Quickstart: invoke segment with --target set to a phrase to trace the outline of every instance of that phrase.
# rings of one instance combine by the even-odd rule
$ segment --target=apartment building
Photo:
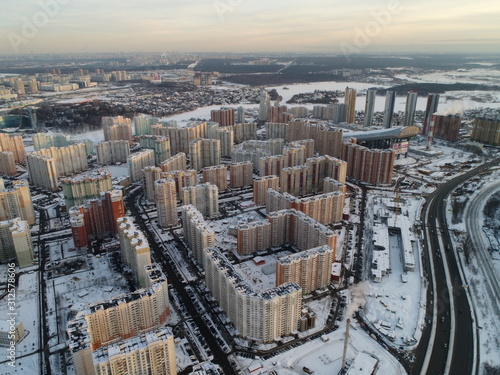
[[[177,225],[178,221],[177,212],[177,206],[176,185],[174,179],[162,179],[155,181],[155,199],[158,216],[158,225],[162,228],[168,228],[166,227]]]
[[[96,170],[89,174],[76,176],[71,178],[62,178],[60,181],[67,208],[83,204],[88,200],[94,198],[99,197],[101,193],[112,189],[112,177],[110,172],[105,170]]]
[[[123,196],[121,190],[112,190],[100,193],[99,197],[87,200],[83,205],[71,207],[68,212],[73,239],[75,246],[79,248],[87,247],[90,241],[96,239],[103,239],[105,236],[118,234],[118,227],[117,220],[125,215],[125,210]]]
[[[130,145],[128,141],[124,140],[115,140],[113,141],[109,141],[98,143],[95,147],[96,154],[97,158],[97,163],[103,165],[111,164],[121,162],[126,162],[130,154]]]
[[[186,205],[182,207],[182,215],[183,231],[185,240],[192,252],[195,259],[201,264],[203,264],[204,259],[203,255],[204,251],[215,246],[215,235],[214,231],[210,229],[199,210],[198,210],[192,205]]]
[[[136,226],[131,217],[122,217],[117,220],[118,230],[118,234],[120,242],[120,248],[124,261],[132,270],[137,282],[141,287],[145,287],[147,280],[145,269],[145,266],[152,264],[149,244],[143,232]]]
[[[182,189],[181,192],[182,201],[184,205],[192,205],[198,209],[204,217],[214,218],[219,216],[219,194],[217,186],[209,183],[192,186],[189,186]]]

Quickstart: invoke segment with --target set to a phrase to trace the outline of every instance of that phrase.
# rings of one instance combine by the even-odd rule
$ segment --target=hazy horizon
[[[141,2],[111,0],[104,3],[96,0],[27,0],[21,3],[10,2],[3,5],[3,11],[0,15],[0,54],[86,53],[153,52],[168,51],[186,53],[195,51],[199,53],[307,53],[333,54],[338,53],[471,53],[492,54],[500,52],[500,28],[498,21],[500,14],[500,3],[482,0],[474,3],[458,4],[449,0],[439,2],[400,0],[371,2],[363,0],[350,4],[338,1],[313,0],[304,5],[303,2],[276,0],[272,2],[241,0],[181,0],[164,1],[152,0]]]

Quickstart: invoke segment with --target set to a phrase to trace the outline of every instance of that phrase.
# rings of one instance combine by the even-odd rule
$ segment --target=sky
[[[16,1],[0,0],[0,54],[106,52],[273,52],[321,53],[357,52],[372,53],[381,52],[443,52],[498,53],[500,49],[500,2],[492,0],[465,1],[461,0],[353,0],[349,1],[327,0],[108,0],[26,0]]]

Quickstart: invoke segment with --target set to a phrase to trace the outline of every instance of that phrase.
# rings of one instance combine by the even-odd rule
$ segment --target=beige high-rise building
[[[288,209],[298,209],[299,203],[301,200],[288,193],[280,193],[273,189],[268,189],[266,195],[267,193],[266,204],[266,212],[268,213]]]
[[[163,172],[168,172],[178,170],[186,170],[187,168],[187,158],[185,153],[181,152],[180,152],[164,161],[164,162],[160,164],[160,166]]]
[[[325,177],[323,187],[323,192],[326,193],[340,191],[344,193],[345,194],[347,194],[347,187],[345,183],[341,183],[337,180],[333,178],[329,177]]]
[[[132,145],[132,120],[121,116],[115,117],[103,117],[101,123],[103,128],[104,136],[105,141],[121,140],[125,140],[129,142],[129,145]]]
[[[346,181],[347,164],[344,160],[337,159],[327,155],[316,157],[307,159],[306,164],[311,172],[310,176],[312,193],[316,193],[323,190],[324,179],[327,177],[333,178],[342,183]]]
[[[288,125],[288,138],[285,140],[290,142],[308,139],[312,139],[314,142],[314,148],[318,151],[320,155],[330,155],[338,158],[341,157],[343,137],[343,130],[340,128],[334,128],[323,124],[313,123],[301,120],[293,120]]]
[[[288,139],[288,123],[267,122],[265,126],[266,132],[266,138],[269,139],[273,139],[277,138]]]
[[[282,210],[291,209],[295,209],[304,213],[315,220],[324,225],[336,223],[341,221],[343,217],[343,210],[345,203],[345,194],[340,191],[330,192],[304,198],[297,198],[287,193],[280,193],[272,189],[268,189],[267,196],[266,209],[267,213]]]
[[[280,173],[280,188],[281,192],[286,192],[291,194],[297,197],[305,195],[312,191],[311,183],[313,183],[309,177],[309,167],[305,165],[300,166],[286,168],[283,168]]]
[[[203,168],[202,173],[203,183],[210,183],[218,187],[219,191],[223,191],[227,189],[228,184],[227,183],[227,169],[226,165],[219,165],[213,166]]]
[[[290,113],[292,114],[293,118],[308,117],[309,115],[309,111],[307,107],[303,106],[298,106],[300,107],[293,107],[289,109]]]
[[[299,140],[290,142],[290,147],[299,145],[305,147],[305,151],[304,153],[305,161],[309,158],[314,157],[315,147],[315,143],[313,139],[302,139],[304,140]]]
[[[253,164],[250,160],[246,162],[243,162],[230,164],[230,184],[231,188],[237,188],[245,186],[251,186],[253,182]]]
[[[356,89],[346,87],[345,91],[344,104],[346,104],[346,123],[351,124],[355,123],[355,109],[357,92]]]
[[[194,257],[199,263],[203,264],[204,258],[203,254],[205,250],[212,248],[215,244],[215,233],[209,228],[202,215],[193,205],[186,205],[182,207],[182,215],[183,229],[185,240],[192,252]]]
[[[17,173],[17,169],[15,161],[14,154],[12,151],[0,151],[0,174],[10,176],[15,176]]]
[[[58,190],[58,177],[55,158],[39,154],[35,152],[27,153],[26,159],[27,167],[29,174],[29,178],[31,183],[36,186],[53,192]]]
[[[128,141],[124,140],[116,140],[112,141],[102,142],[95,146],[95,149],[97,157],[97,163],[103,165],[126,161],[130,154],[130,145]]]
[[[129,174],[131,181],[134,182],[141,181],[143,177],[143,169],[146,167],[155,165],[154,158],[154,151],[149,149],[148,150],[144,150],[134,154],[132,154],[127,158],[127,162]]]
[[[160,167],[147,167],[143,169],[143,188],[145,192],[146,199],[151,202],[154,202],[155,187],[154,182],[161,179],[171,179],[175,181],[175,184],[177,197],[180,197],[180,193],[184,187],[193,186],[198,185],[197,174],[195,170],[175,170],[168,172],[163,172]]]
[[[52,191],[58,190],[58,177],[81,172],[88,168],[86,149],[84,143],[59,148],[55,147],[46,148],[36,152],[31,152],[27,154],[26,161],[31,183],[42,188]]]
[[[15,163],[20,163],[25,161],[25,151],[24,144],[22,136],[11,136],[5,133],[0,133],[0,151],[10,151],[14,153]]]
[[[155,202],[155,181],[156,181],[162,178],[161,175],[162,172],[160,167],[148,166],[143,169],[143,189],[146,199],[150,202]]]
[[[322,224],[327,225],[340,222],[343,217],[343,211],[345,203],[345,194],[337,190],[336,192],[326,193],[310,197],[300,199],[298,210],[306,214]]]
[[[44,148],[57,147],[64,147],[68,146],[72,144],[69,135],[61,134],[53,134],[47,135],[46,133],[40,132],[41,133],[36,133],[32,135],[33,145],[35,150],[40,150]]]
[[[177,212],[177,201],[175,181],[172,179],[162,179],[155,181],[155,199],[158,216],[158,225],[162,228],[168,228],[166,227],[177,225],[178,221]]]
[[[276,285],[281,285],[284,283],[293,282],[298,284],[302,289],[303,293],[307,294],[314,290],[326,288],[330,283],[330,278],[333,255],[333,250],[328,246],[325,245],[278,258],[276,265]]]
[[[267,190],[272,189],[279,191],[279,177],[275,175],[268,175],[270,176],[259,177],[253,180],[253,201],[259,206],[266,204]]]
[[[18,218],[10,220],[0,221],[0,263],[16,257],[20,269],[33,265],[34,253],[29,224],[25,221]]]
[[[162,172],[162,178],[173,179],[175,182],[176,188],[176,192],[179,199],[181,196],[181,192],[184,187],[194,186],[198,184],[198,179],[197,172],[192,169],[188,170],[176,170],[168,172]]]
[[[230,157],[232,153],[233,145],[234,147],[234,132],[232,127],[222,127],[217,130],[217,137],[216,139],[220,140],[221,144],[221,156],[224,157]]]
[[[264,176],[275,175],[279,176],[283,168],[285,168],[285,159],[284,155],[271,155],[273,156],[260,157],[259,164],[258,168],[260,177]]]
[[[297,332],[302,306],[302,289],[295,283],[286,283],[274,288],[258,293],[253,290],[219,250],[213,248],[205,251],[205,281],[208,288],[224,310],[241,335],[265,343],[272,342],[293,334]]]
[[[35,224],[35,213],[27,180],[19,180],[17,181],[13,181],[13,185],[11,189],[0,189],[0,221],[11,220],[18,217],[22,220],[26,220],[29,225]]]
[[[305,163],[306,158],[305,157],[306,147],[307,146],[295,143],[289,146],[284,148],[283,157],[284,155],[284,167],[292,167],[302,165]]]
[[[55,162],[55,166],[57,174],[57,177],[81,172],[87,169],[88,167],[86,148],[82,142],[78,144],[62,147],[53,147],[42,149],[38,151],[29,153],[28,156],[37,155],[41,155],[49,158],[53,158]],[[31,170],[28,162],[28,168],[31,176]]]
[[[495,146],[500,146],[500,120],[489,119],[479,118],[474,118],[474,126],[472,132],[471,138],[472,140]]]
[[[198,209],[204,217],[215,218],[219,216],[219,194],[217,186],[209,183],[186,187],[182,189],[181,193],[182,199],[181,199],[184,205],[192,205]]]
[[[198,139],[190,143],[189,148],[190,160],[192,169],[199,170],[203,168],[220,164],[221,158],[221,143],[219,140],[211,139]]]
[[[145,272],[147,279],[147,287],[128,294],[120,295],[109,300],[97,302],[86,306],[84,310],[78,313],[76,319],[68,322],[67,331],[69,338],[69,346],[74,362],[76,375],[100,374],[101,367],[95,365],[102,364],[103,355],[107,352],[109,361],[118,364],[123,357],[114,357],[114,353],[125,354],[117,348],[130,348],[129,343],[133,342],[133,347],[139,349],[141,344],[148,334],[156,335],[162,340],[163,327],[170,315],[170,306],[168,292],[168,281],[158,265],[154,264],[145,267]],[[165,363],[160,351],[154,355],[155,360],[148,365],[155,364],[156,368],[150,367],[147,373],[156,374],[154,373],[164,374],[162,367]],[[173,353],[168,349],[168,360],[169,364],[175,358]],[[135,363],[133,357],[127,359],[127,363]],[[157,342],[156,337],[149,342]],[[139,373],[132,370],[132,374]],[[171,343],[167,346],[171,349]],[[167,350],[163,346],[163,351]]]
[[[144,288],[131,293],[118,296],[110,300],[96,302],[88,305],[81,315],[86,320],[89,339],[92,350],[95,350],[106,345],[138,335],[142,334],[165,323],[170,315],[170,306],[168,294],[168,281],[157,265],[143,266],[145,278]]]
[[[147,135],[152,134],[151,127],[156,124],[158,123],[158,119],[154,117],[147,115],[143,114],[139,114],[133,118],[133,124],[135,128],[135,134],[139,136],[142,135],[146,134]]]
[[[326,227],[304,213],[291,208],[290,210],[284,210],[268,213],[267,218],[271,223],[271,246],[280,246],[286,243],[294,243],[299,249],[303,250],[324,245],[327,245],[334,250],[333,259],[335,259],[337,246],[337,235]]]
[[[21,219],[27,221],[29,225],[35,224],[35,212],[33,206],[28,180],[22,180],[12,181],[12,189],[18,193],[21,211]]]
[[[94,366],[94,375],[101,375],[143,374],[166,375],[177,375],[174,342],[174,337],[169,327],[152,331],[140,336],[135,337],[110,345],[105,348],[100,348],[92,353],[92,358]]]
[[[146,279],[145,266],[150,265],[151,261],[150,249],[149,244],[143,232],[138,229],[130,217],[122,217],[117,220],[118,228],[118,233],[120,244],[121,253],[125,263],[131,268],[138,283],[141,287],[145,286],[147,281]]]
[[[14,220],[11,227],[9,229],[11,233],[13,245],[15,250],[17,260],[20,268],[31,266],[33,264],[34,254],[32,240],[29,225],[27,221],[19,220]]]
[[[345,141],[342,147],[342,159],[347,162],[347,175],[357,180],[373,184],[391,184],[395,158],[395,150],[389,150],[369,149],[351,142]]]
[[[234,135],[234,142],[238,144],[239,143],[250,140],[256,140],[257,138],[257,124],[255,123],[238,123],[233,127]]]
[[[270,247],[270,231],[271,225],[269,221],[265,220],[260,220],[244,224],[239,224],[237,228],[237,250],[240,255],[249,255],[255,252],[264,250]]]
[[[106,170],[95,170],[90,173],[85,175],[81,175],[71,178],[64,178],[60,180],[61,185],[64,195],[66,206],[68,209],[74,206],[83,204],[88,200],[94,198],[99,197],[101,193],[112,189],[112,177],[110,172]]]
[[[212,110],[211,113],[211,121],[219,123],[222,127],[231,126],[235,125],[235,109],[233,108],[222,108],[219,110]]]
[[[162,163],[171,157],[171,153],[170,140],[168,137],[164,137],[152,135],[141,135],[139,138],[140,147],[143,149],[150,149],[154,150],[155,165],[159,166]]]
[[[168,128],[168,133],[170,140],[171,146],[171,150],[172,154],[182,152],[187,154],[190,153],[190,144],[191,142],[201,138],[201,139],[206,138],[207,134],[207,122],[194,121],[187,124],[182,128]]]

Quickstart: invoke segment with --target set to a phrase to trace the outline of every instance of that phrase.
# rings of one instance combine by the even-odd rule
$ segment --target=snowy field
[[[40,374],[39,366],[40,360],[38,351],[39,347],[39,339],[40,321],[38,305],[38,291],[39,285],[37,272],[31,273],[25,269],[21,272],[17,271],[18,282],[19,284],[16,290],[16,305],[15,314],[16,322],[22,322],[27,335],[16,345],[16,367],[11,367],[4,364],[0,364],[0,374],[5,375],[19,374],[28,375],[36,375]],[[5,318],[9,317],[6,301],[2,300],[0,307],[0,317]],[[6,360],[4,354],[7,348],[1,347],[2,355],[0,362]],[[6,269],[6,265],[1,265],[2,271]],[[6,280],[5,276],[2,280]]]
[[[272,373],[270,371],[275,371],[277,375],[288,375],[305,374],[302,367],[306,367],[313,371],[315,375],[327,375],[338,374],[341,369],[344,340],[344,329],[340,329],[327,335],[329,342],[324,342],[318,338],[307,343],[299,347],[278,355],[266,361],[252,360],[240,357],[235,358],[247,375],[249,368],[255,368],[261,365],[263,369],[252,372],[255,375]],[[373,340],[353,323],[350,330],[350,338],[347,353],[347,362],[351,363],[359,353],[365,353],[378,360],[378,374],[386,374],[397,375],[406,373],[398,361],[385,351],[378,343]]]
[[[385,336],[391,338],[396,346],[415,344],[419,340],[425,313],[425,284],[421,269],[420,247],[417,240],[413,250],[416,268],[412,271],[404,271],[403,254],[403,246],[402,239],[398,236],[388,234],[390,272],[382,278],[381,282],[370,282],[369,292],[364,296],[366,303],[364,310],[364,314],[368,322]],[[399,227],[404,219],[410,222],[418,221],[420,207],[424,200],[402,196],[401,201],[401,214],[395,221],[394,213],[389,211],[387,204],[394,204],[393,198],[377,196],[375,191],[369,198],[367,206],[369,210],[369,217],[377,216],[377,221],[381,222],[381,215],[386,216],[387,224],[377,224],[383,229],[387,230],[387,226]],[[402,235],[409,239],[415,239],[412,233],[408,232]],[[411,225],[403,225],[403,228],[411,228]]]

